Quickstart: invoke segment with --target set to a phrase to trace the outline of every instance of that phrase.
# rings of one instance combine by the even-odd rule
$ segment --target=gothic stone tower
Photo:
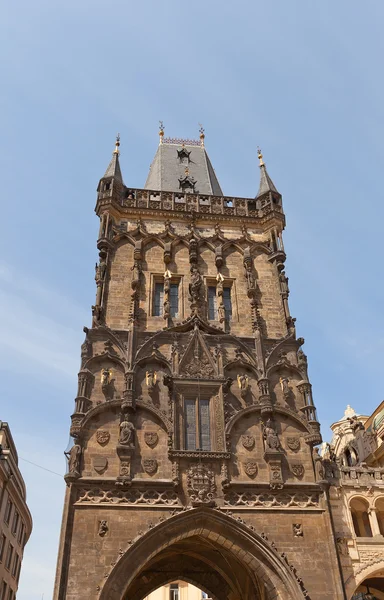
[[[282,234],[285,222],[281,198],[259,153],[261,180],[256,199],[224,197],[205,148],[203,129],[198,141],[165,138],[161,127],[159,146],[144,189],[133,189],[124,185],[119,163],[119,139],[105,175],[99,182],[96,209],[100,222],[95,304],[92,308],[93,319],[82,346],[78,390],[71,427],[74,444],[68,458],[67,485],[54,600],[140,600],[160,585],[180,579],[193,583],[216,600],[303,600],[332,600],[344,598],[321,460],[313,447],[321,441],[304,352],[288,307],[288,279],[285,273]]]

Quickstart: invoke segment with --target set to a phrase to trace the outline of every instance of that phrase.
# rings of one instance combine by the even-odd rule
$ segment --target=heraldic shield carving
[[[201,464],[194,465],[189,468],[187,474],[187,483],[188,493],[192,502],[192,506],[198,506],[202,505],[215,506],[214,497],[216,490],[215,480],[213,471],[209,468]]]
[[[250,435],[242,435],[241,438],[243,447],[249,450],[253,449],[254,445],[255,445],[255,440],[254,436]]]
[[[288,437],[287,440],[287,444],[289,448],[290,449],[295,452],[297,452],[300,448],[300,438],[298,437]]]
[[[156,432],[145,432],[144,434],[144,438],[145,442],[149,447],[153,448],[157,445],[158,441],[158,433]]]
[[[110,438],[110,434],[108,431],[104,430],[98,430],[96,433],[96,438],[97,442],[101,445],[106,445],[108,442]]]

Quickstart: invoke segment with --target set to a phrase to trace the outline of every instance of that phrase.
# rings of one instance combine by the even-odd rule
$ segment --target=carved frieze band
[[[76,504],[98,504],[121,505],[164,505],[169,506],[178,505],[179,501],[177,495],[174,491],[170,490],[137,489],[121,490],[110,489],[108,490],[94,487],[89,489],[79,489]]]
[[[284,492],[280,493],[266,493],[266,492],[258,494],[253,492],[248,491],[246,492],[230,492],[224,495],[224,506],[245,506],[254,507],[258,506],[266,508],[286,508],[291,507],[306,508],[311,507],[320,508],[319,501],[319,493],[307,494],[301,492],[293,493]]]

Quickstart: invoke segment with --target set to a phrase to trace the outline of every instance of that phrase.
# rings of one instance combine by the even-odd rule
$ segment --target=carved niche
[[[153,448],[157,445],[158,441],[158,433],[156,432],[152,432],[148,431],[144,433],[144,440],[147,445],[152,448]]]
[[[216,488],[214,474],[211,468],[202,464],[198,464],[190,467],[187,472],[187,489],[193,506],[198,506],[203,505],[214,506],[214,499]]]

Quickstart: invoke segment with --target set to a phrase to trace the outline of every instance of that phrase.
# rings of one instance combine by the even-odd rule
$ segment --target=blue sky
[[[63,451],[68,444],[69,416],[73,410],[83,326],[90,324],[90,307],[95,298],[94,271],[98,225],[94,212],[96,186],[110,159],[116,132],[121,132],[121,163],[126,184],[143,187],[157,144],[158,120],[163,119],[167,136],[197,137],[199,121],[206,127],[206,146],[225,194],[253,197],[258,189],[257,145],[261,145],[269,172],[282,195],[288,223],[285,234],[291,312],[297,319],[297,333],[305,338],[313,387],[324,438],[329,438],[328,425],[340,417],[348,403],[361,413],[370,413],[382,399],[383,314],[382,233],[384,214],[382,199],[383,131],[383,1],[377,1],[238,0],[237,4],[213,0],[187,2],[68,0],[2,3],[0,31],[2,93],[0,99],[1,216],[0,257],[0,364],[2,388],[0,419],[8,421],[22,457],[61,474],[64,470]],[[63,479],[20,460],[34,522],[34,533],[25,551],[18,600],[51,599],[64,491]]]

